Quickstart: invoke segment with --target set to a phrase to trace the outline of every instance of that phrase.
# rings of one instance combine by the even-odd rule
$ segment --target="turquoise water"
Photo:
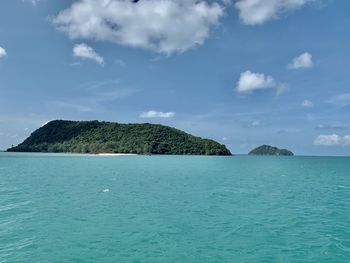
[[[13,154],[0,153],[0,262],[172,262],[350,262],[350,158],[302,157],[251,157],[245,156],[221,157],[139,156],[115,157]]]

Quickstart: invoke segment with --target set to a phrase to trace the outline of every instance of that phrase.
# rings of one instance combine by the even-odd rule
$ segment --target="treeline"
[[[161,125],[147,124],[123,124],[107,122],[90,121],[86,122],[68,121],[58,121],[50,122],[34,132],[22,143],[15,147],[8,149],[8,151],[25,152],[48,152],[91,153],[124,153],[147,154],[177,154],[181,155],[185,154],[192,155],[230,155],[231,153],[225,146],[214,141],[193,136],[177,129]]]

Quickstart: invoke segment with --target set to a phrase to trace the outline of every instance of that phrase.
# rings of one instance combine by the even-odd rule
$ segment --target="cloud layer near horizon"
[[[314,145],[323,146],[346,146],[350,145],[350,135],[341,136],[337,134],[332,134],[330,135],[320,135],[315,139],[314,144]]]

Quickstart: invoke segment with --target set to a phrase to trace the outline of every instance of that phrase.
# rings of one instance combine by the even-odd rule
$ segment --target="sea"
[[[84,155],[0,153],[0,263],[31,262],[49,263],[56,262],[109,262],[113,263],[128,262],[198,262],[202,263],[211,262],[316,262],[350,262],[350,158],[340,157],[264,157],[242,156],[219,157],[193,156],[100,156]]]

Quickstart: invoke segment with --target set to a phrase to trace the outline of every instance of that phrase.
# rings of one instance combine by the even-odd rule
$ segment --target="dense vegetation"
[[[181,155],[185,154],[192,155],[231,155],[230,151],[224,146],[212,140],[199,138],[188,134],[182,131],[166,126],[150,124],[123,124],[107,122],[91,121],[67,121],[58,120],[52,121],[35,131],[22,143],[7,150],[13,152],[57,152],[80,153],[124,153],[147,154],[177,154]]]
[[[256,148],[249,152],[249,155],[270,155],[287,156],[293,156],[294,154],[290,151],[286,149],[281,149],[267,145],[263,145],[261,146]]]

